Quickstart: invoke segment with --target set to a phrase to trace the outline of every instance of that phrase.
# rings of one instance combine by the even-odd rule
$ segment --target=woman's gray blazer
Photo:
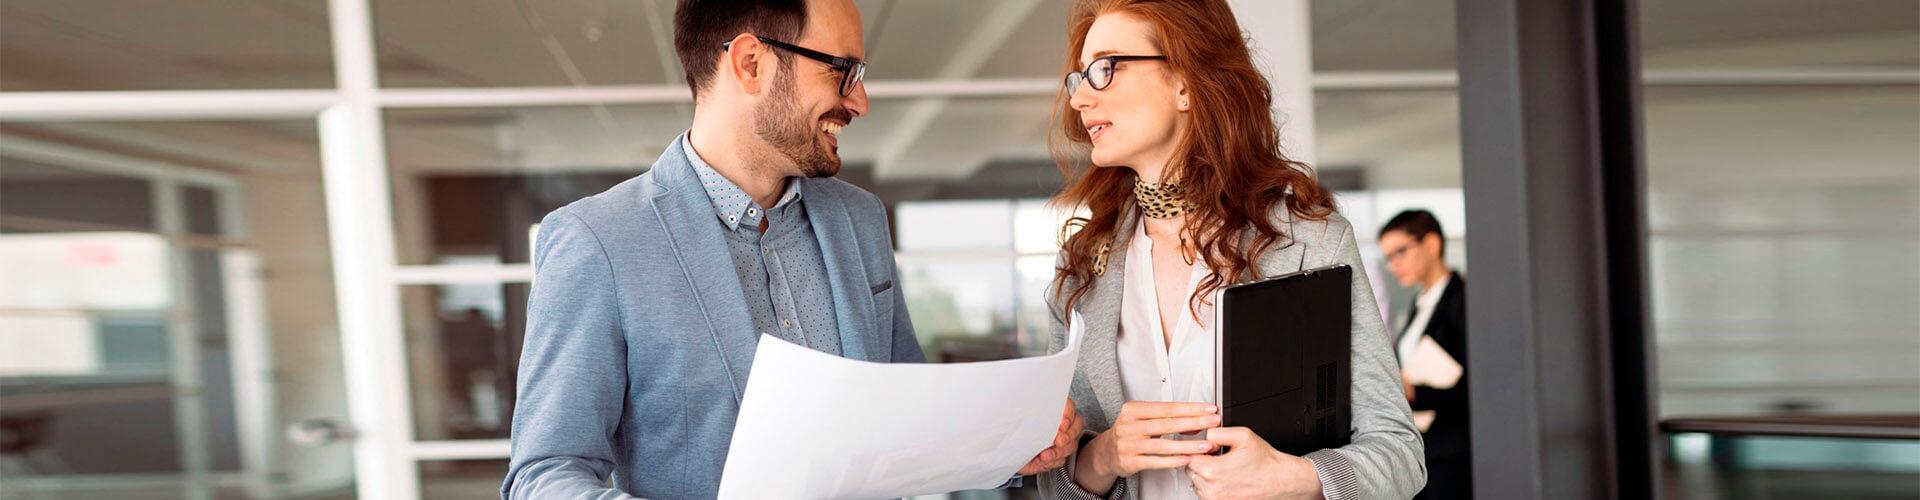
[[[1390,332],[1384,326],[1363,266],[1351,225],[1337,213],[1323,220],[1296,219],[1280,204],[1269,217],[1290,237],[1255,260],[1260,276],[1273,276],[1342,263],[1354,268],[1352,288],[1351,443],[1340,448],[1316,451],[1303,456],[1315,464],[1328,500],[1410,498],[1424,485],[1426,473],[1421,438],[1412,421],[1396,360],[1389,347]],[[1080,415],[1085,418],[1088,435],[1110,429],[1124,401],[1115,351],[1123,292],[1126,251],[1137,217],[1128,209],[1122,215],[1105,273],[1095,278],[1094,286],[1077,302],[1075,309],[1087,323],[1070,395]],[[1096,498],[1071,483],[1077,455],[1065,466],[1040,474],[1042,493],[1049,498]],[[1055,351],[1065,348],[1066,316],[1050,289],[1047,296],[1053,315],[1052,346]],[[1121,481],[1109,494],[1108,498],[1136,498],[1138,476]],[[1069,291],[1077,283],[1071,279],[1065,285]]]

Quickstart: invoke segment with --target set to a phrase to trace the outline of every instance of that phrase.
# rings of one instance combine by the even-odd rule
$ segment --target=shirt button
[[[770,246],[763,246],[763,252],[766,253],[771,253],[771,251]]]
[[[783,328],[790,328],[791,326],[791,320],[782,320],[782,324]]]
[[[747,213],[748,216],[757,216],[759,212],[757,208],[748,208]]]
[[[736,223],[737,221],[737,216],[729,215],[727,219],[729,223]]]

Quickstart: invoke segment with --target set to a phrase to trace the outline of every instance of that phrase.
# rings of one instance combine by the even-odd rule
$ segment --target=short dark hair
[[[718,66],[718,56],[723,50],[721,46],[743,32],[790,42],[799,37],[807,21],[806,0],[679,0],[674,22],[674,44],[688,83],[696,99],[712,81]],[[783,65],[790,64],[791,56],[781,51],[774,51]]]
[[[1441,243],[1441,255],[1445,256],[1446,238],[1438,220],[1431,212],[1419,209],[1404,210],[1392,218],[1380,229],[1378,236],[1382,237],[1390,231],[1400,231],[1407,234],[1416,241],[1423,241],[1428,234],[1439,236]]]

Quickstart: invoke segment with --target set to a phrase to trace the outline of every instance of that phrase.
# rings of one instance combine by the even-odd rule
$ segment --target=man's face
[[[770,89],[755,107],[753,119],[756,134],[795,165],[796,170],[787,174],[811,177],[827,177],[836,175],[842,163],[838,155],[838,137],[843,127],[868,111],[864,84],[858,86],[847,96],[839,95],[843,79],[851,76],[825,63],[792,53],[781,53],[792,61],[780,68]],[[841,57],[864,60],[863,36],[859,13],[851,0],[816,0],[808,3],[808,23],[799,39],[788,42],[798,46]],[[769,50],[785,52],[770,46]]]
[[[1440,237],[1434,234],[1429,234],[1423,239],[1415,239],[1406,231],[1393,230],[1381,235],[1378,241],[1379,246],[1387,261],[1388,268],[1402,287],[1413,287],[1421,284],[1428,271],[1438,264],[1441,259],[1440,250],[1441,244]]]

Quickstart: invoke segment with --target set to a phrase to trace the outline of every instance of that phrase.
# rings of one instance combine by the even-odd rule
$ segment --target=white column
[[[214,498],[210,476],[210,453],[207,447],[209,432],[207,419],[204,375],[202,371],[203,349],[200,315],[195,283],[208,278],[194,273],[192,250],[183,241],[188,234],[179,182],[175,176],[163,172],[150,175],[154,219],[159,233],[166,238],[172,286],[167,322],[173,414],[180,459],[182,483],[181,498],[197,500]]]
[[[1254,61],[1270,81],[1274,97],[1274,109],[1279,125],[1282,145],[1289,158],[1311,164],[1316,160],[1313,99],[1312,93],[1313,85],[1309,0],[1229,0],[1230,4],[1241,27],[1251,39]]]
[[[415,463],[408,451],[413,439],[404,342],[397,283],[394,278],[396,259],[384,140],[377,91],[377,68],[368,0],[330,0],[336,78],[342,100],[318,115],[331,252],[346,374],[350,424],[358,434],[353,441],[358,498],[412,500],[419,497]]]

